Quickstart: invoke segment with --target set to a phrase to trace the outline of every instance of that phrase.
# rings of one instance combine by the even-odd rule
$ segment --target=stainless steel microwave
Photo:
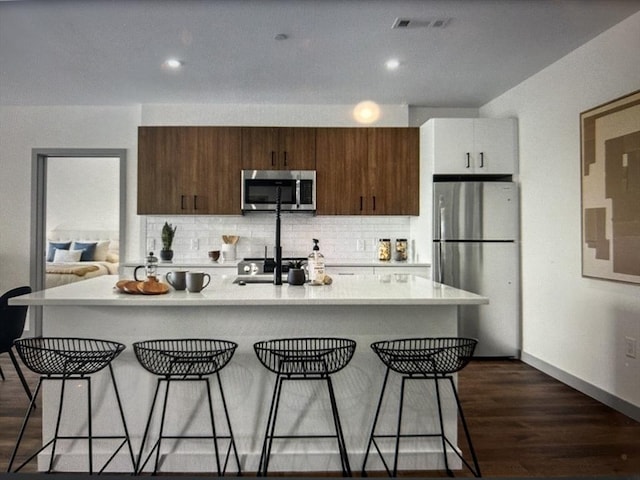
[[[314,212],[316,208],[316,172],[312,170],[242,170],[241,196],[242,194],[241,207],[243,212],[254,211],[275,211],[277,203],[277,191],[280,187],[281,195],[281,210],[295,212]]]

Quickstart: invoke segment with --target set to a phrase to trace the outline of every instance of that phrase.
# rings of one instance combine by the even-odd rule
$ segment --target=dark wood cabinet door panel
[[[277,169],[278,163],[278,129],[270,127],[246,127],[242,129],[242,169],[268,170]]]
[[[202,127],[198,129],[197,142],[197,149],[199,153],[199,168],[192,172],[193,192],[197,196],[195,208],[197,213],[216,214],[240,214],[241,150],[241,128],[229,127]]]
[[[240,214],[241,129],[233,127],[140,127],[138,143],[138,214]]]
[[[317,128],[317,214],[330,215],[417,215],[419,207],[419,130],[415,128]]]
[[[357,215],[362,214],[365,207],[364,194],[368,180],[367,173],[367,130],[360,128],[318,128],[316,136],[317,208],[317,214],[324,215]]]
[[[296,170],[314,170],[316,167],[316,128],[305,128],[293,127],[291,128],[279,128],[279,142],[280,148],[279,165],[281,169]]]
[[[184,161],[191,151],[185,129],[169,127],[140,127],[138,138],[138,214],[180,213],[181,194],[182,186],[179,172]]]
[[[387,215],[418,215],[419,211],[419,128],[414,128],[369,128],[368,150],[369,180],[372,214]]]
[[[242,161],[243,169],[266,170],[315,170],[316,156],[316,128],[290,127],[243,127],[242,132]]]

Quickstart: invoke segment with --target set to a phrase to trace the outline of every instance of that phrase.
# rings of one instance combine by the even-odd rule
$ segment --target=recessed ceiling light
[[[183,64],[183,62],[179,60],[172,58],[171,59],[167,59],[163,64],[164,67],[171,69],[176,69],[180,68]]]
[[[397,59],[393,58],[388,60],[385,63],[386,68],[391,71],[396,70],[398,69],[400,65],[400,61]]]

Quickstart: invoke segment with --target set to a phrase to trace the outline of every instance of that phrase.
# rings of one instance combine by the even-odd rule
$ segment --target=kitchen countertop
[[[417,263],[406,261],[403,262],[399,261],[388,261],[386,262],[374,260],[370,261],[342,261],[326,262],[326,267],[414,267],[418,268],[423,267],[429,267],[432,265],[428,263]]]
[[[10,300],[11,305],[76,306],[178,306],[209,307],[222,306],[352,305],[464,305],[490,303],[488,298],[441,284],[421,277],[405,274],[389,274],[385,275],[363,275],[335,276],[331,285],[315,286],[308,284],[297,286],[265,284],[252,284],[242,285],[234,284],[235,275],[212,276],[210,285],[199,293],[170,290],[167,294],[155,295],[133,295],[119,292],[114,288],[119,276],[104,276],[37,292]]]
[[[334,261],[325,262],[327,268],[336,267],[414,267],[418,268],[423,267],[431,267],[430,263],[399,262],[395,261],[383,262],[374,260],[368,261],[356,261],[338,260]],[[186,261],[164,262],[159,262],[158,267],[163,268],[225,268],[236,267],[240,260],[224,262],[217,262],[202,260],[204,261]],[[145,264],[145,259],[137,263],[131,262],[126,262],[122,265],[126,267],[133,268]]]
[[[42,335],[54,337],[104,338],[123,343],[128,348],[113,362],[130,435],[136,445],[140,443],[157,379],[140,367],[132,347],[135,342],[149,339],[196,338],[221,338],[238,344],[232,360],[223,372],[229,411],[244,472],[256,472],[262,447],[256,440],[256,432],[263,432],[267,421],[268,402],[273,393],[273,377],[255,357],[254,342],[272,338],[311,337],[352,338],[358,345],[348,366],[331,376],[343,421],[345,440],[352,458],[362,458],[366,442],[364,426],[370,425],[376,410],[370,393],[378,388],[384,374],[384,366],[368,346],[373,342],[393,338],[456,337],[458,330],[458,305],[489,303],[487,298],[436,283],[414,274],[336,275],[329,286],[297,286],[265,284],[233,285],[236,275],[211,275],[211,283],[202,293],[174,292],[150,296],[120,293],[114,289],[119,276],[103,276],[14,298],[10,304],[43,305]],[[270,463],[275,471],[331,472],[340,470],[334,445],[320,439],[288,444],[285,452],[275,447]],[[283,434],[326,431],[326,398],[299,399],[299,390],[285,397]],[[211,472],[213,460],[210,449],[186,440],[179,448],[163,454],[163,464],[172,472]],[[406,439],[406,460],[417,470],[440,469],[441,453],[438,444]],[[56,464],[70,472],[86,470],[87,442],[65,442],[57,448]],[[190,408],[187,413],[182,409],[167,409],[167,425],[182,425],[188,417],[188,432],[193,435],[208,435],[208,417],[204,409]],[[418,408],[419,396],[407,398],[406,421],[436,426],[438,418],[431,410]],[[107,432],[118,414],[115,402],[107,402],[95,411],[94,429]],[[57,410],[55,403],[43,402],[41,415],[44,434],[55,429]],[[131,467],[126,449],[120,449],[106,473],[127,472]],[[455,431],[458,422],[455,407],[450,396],[445,396],[445,429]],[[201,405],[203,391],[192,388],[180,389],[181,401],[188,405]],[[72,412],[86,407],[83,398],[72,395],[65,404]],[[66,418],[65,428],[82,432],[84,419]],[[300,430],[296,427],[298,409],[315,411],[306,417]],[[389,430],[397,422],[394,415],[381,419],[380,428]],[[107,376],[98,374],[96,392],[106,388]],[[57,395],[54,385],[44,384],[45,395]],[[94,453],[105,461],[111,451],[94,449]],[[392,445],[381,445],[385,455],[392,455]]]

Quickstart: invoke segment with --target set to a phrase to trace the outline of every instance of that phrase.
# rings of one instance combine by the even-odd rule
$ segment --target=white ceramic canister
[[[221,249],[220,261],[225,262],[236,261],[236,244],[222,244]]]

